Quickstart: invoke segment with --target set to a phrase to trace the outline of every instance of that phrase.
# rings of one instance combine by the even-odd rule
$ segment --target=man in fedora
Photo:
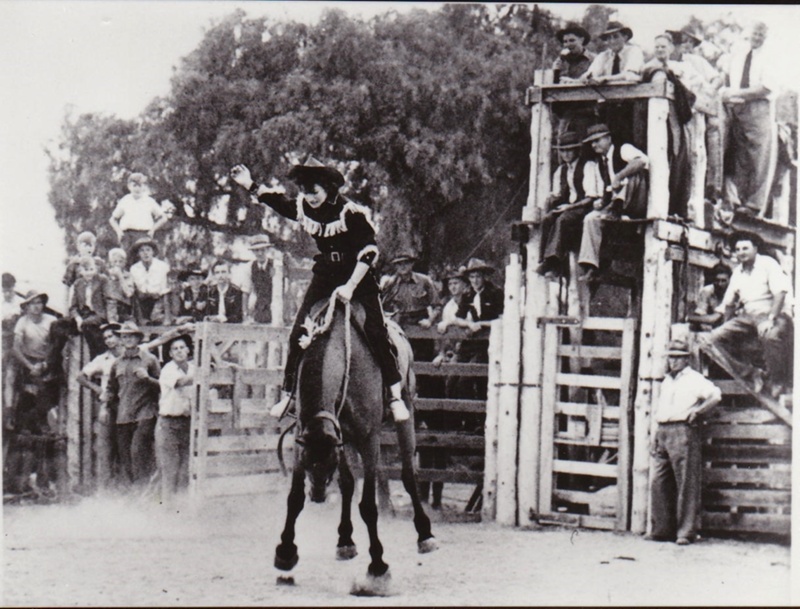
[[[429,329],[438,316],[439,310],[439,300],[437,290],[433,281],[428,275],[413,271],[413,267],[418,258],[409,252],[402,252],[390,261],[395,268],[395,274],[389,277],[382,289],[384,307],[387,312],[394,314],[394,318],[403,328],[412,325],[417,325]]]
[[[575,83],[589,68],[596,55],[585,48],[591,39],[589,32],[578,24],[569,23],[566,27],[557,31],[556,36],[562,46],[562,50],[553,64],[553,69],[558,78],[554,78],[555,83]]]
[[[602,197],[604,187],[596,161],[581,159],[580,153],[582,142],[577,133],[569,132],[563,134],[554,147],[558,151],[561,161],[553,176],[551,193],[547,201],[548,213],[544,216],[541,226],[542,235],[541,239],[540,262],[537,272],[544,275],[552,276],[562,270],[569,250],[577,247],[580,237],[583,218],[591,211],[593,201]]]
[[[721,399],[721,390],[701,374],[689,367],[690,352],[685,341],[675,340],[670,342],[667,354],[667,373],[662,383],[655,413],[656,420],[658,424],[651,453],[654,458],[651,493],[651,532],[648,538],[657,541],[676,541],[678,545],[688,545],[696,539],[700,511],[702,484],[702,434],[698,423],[703,414],[718,404]]]
[[[181,292],[179,302],[177,323],[194,322],[201,322],[208,313],[209,289],[205,282],[206,274],[200,267],[193,265],[181,272],[178,279],[186,285]]]
[[[119,454],[122,483],[144,486],[155,469],[154,436],[158,408],[160,365],[156,357],[139,347],[145,335],[133,321],[123,322],[119,332],[124,352],[113,362],[107,383],[108,408],[116,413],[115,434]]]
[[[607,44],[607,48],[596,56],[588,69],[579,77],[583,82],[595,84],[622,83],[634,84],[640,81],[644,62],[644,55],[642,50],[639,46],[629,43],[634,34],[630,28],[617,21],[610,21],[605,30],[599,38]]]
[[[793,365],[793,346],[792,289],[791,280],[774,258],[761,254],[762,242],[757,235],[745,232],[738,232],[731,235],[730,242],[735,256],[739,264],[734,269],[722,302],[725,322],[709,334],[706,340],[731,356],[732,362],[738,374],[754,383],[755,390],[759,392],[764,388],[764,382],[768,380],[770,394],[777,399],[792,383]],[[752,356],[747,362],[732,354],[753,347],[762,353],[766,366],[766,373],[753,364]]]
[[[170,287],[168,278],[170,267],[168,263],[156,257],[158,246],[152,238],[147,237],[136,240],[131,249],[131,255],[139,260],[129,268],[136,289],[133,297],[135,317],[142,324],[169,324],[171,320],[171,312],[169,304]]]
[[[390,393],[389,407],[396,422],[407,420],[410,414],[402,398],[402,378],[390,344],[379,296],[379,288],[372,267],[379,254],[376,242],[376,232],[369,209],[346,198],[340,191],[345,182],[344,176],[335,168],[326,166],[310,155],[303,164],[294,165],[287,176],[299,186],[300,193],[294,200],[253,180],[248,168],[243,165],[234,166],[230,172],[233,180],[282,216],[295,221],[315,240],[320,252],[315,256],[312,281],[300,306],[290,335],[284,381],[284,397],[272,408],[271,413],[281,416],[288,409],[302,352],[298,341],[306,332],[304,322],[314,303],[335,295],[344,301],[357,300],[365,310],[364,330],[373,348],[383,381]]]
[[[595,200],[593,204],[594,209],[584,218],[579,258],[586,280],[594,280],[599,270],[600,249],[602,242],[603,222],[620,217],[642,218],[646,216],[647,198],[647,183],[646,179],[649,162],[648,157],[640,150],[628,143],[618,145],[613,142],[611,132],[606,124],[597,124],[589,128],[584,143],[590,143],[595,154],[598,167],[604,186],[602,199]]]
[[[268,236],[263,233],[252,237],[249,248],[253,252],[255,259],[249,266],[243,291],[248,294],[247,302],[248,312],[248,318],[257,323],[269,324],[272,320],[272,314],[271,310],[273,289],[274,263],[270,256],[273,247]]]

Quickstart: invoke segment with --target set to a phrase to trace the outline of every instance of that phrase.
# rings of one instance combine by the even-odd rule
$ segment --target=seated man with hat
[[[603,222],[621,217],[642,218],[646,215],[648,189],[646,179],[649,162],[648,156],[632,145],[625,143],[620,146],[613,143],[611,133],[607,125],[599,124],[591,126],[583,143],[590,143],[595,154],[599,172],[604,185],[603,198],[593,202],[594,209],[583,219],[583,231],[578,261],[585,270],[584,279],[592,281],[598,274]]]
[[[136,241],[131,248],[131,254],[140,260],[131,266],[130,271],[135,287],[135,291],[133,300],[136,319],[142,324],[162,324],[169,325],[171,321],[171,312],[169,304],[170,287],[168,277],[170,267],[168,263],[155,257],[158,251],[158,246],[153,239],[145,237]]]
[[[540,264],[537,273],[549,275],[562,272],[568,251],[578,245],[583,219],[591,210],[593,201],[602,198],[604,187],[596,161],[580,159],[581,140],[576,133],[568,132],[562,135],[555,148],[559,153],[561,161],[553,177],[551,194],[546,202],[549,210],[542,220]]]
[[[272,320],[272,306],[274,267],[274,263],[270,256],[273,247],[269,237],[265,234],[260,234],[252,237],[249,248],[255,256],[255,260],[249,264],[242,288],[247,295],[247,317],[256,323],[269,324]]]
[[[793,364],[793,330],[791,280],[774,258],[761,254],[762,242],[757,235],[745,232],[733,233],[730,240],[735,256],[739,263],[734,269],[723,300],[725,322],[709,334],[706,340],[729,355],[732,351],[750,347],[759,347],[766,363],[766,372],[753,365],[752,360],[746,362],[731,356],[731,362],[740,376],[753,382],[755,391],[759,392],[763,389],[765,380],[769,382],[770,393],[775,399],[792,384]],[[735,315],[737,308],[742,310]]]
[[[627,83],[631,84],[640,82],[644,63],[644,55],[642,50],[639,46],[629,43],[634,34],[630,28],[617,21],[610,21],[600,38],[609,45],[607,49],[597,55],[589,68],[580,78],[583,82],[596,84],[619,83]]]
[[[403,327],[416,324],[428,329],[438,316],[439,300],[436,287],[431,278],[424,274],[412,270],[417,259],[411,252],[404,252],[394,257],[390,263],[396,267],[396,273],[390,276],[382,288],[384,308],[389,313],[394,315],[393,319]]]
[[[690,353],[686,343],[680,340],[672,340],[667,350],[668,370],[662,383],[655,415],[658,424],[651,453],[654,458],[654,468],[652,476],[651,499],[652,511],[651,516],[652,532],[648,538],[655,541],[676,541],[678,545],[688,545],[695,540],[699,521],[702,486],[702,434],[697,422],[703,414],[718,404],[721,399],[721,389],[689,366]]]
[[[374,350],[384,384],[389,388],[390,398],[389,407],[396,422],[408,420],[410,414],[402,399],[402,378],[392,351],[380,301],[378,284],[372,271],[372,266],[377,258],[376,232],[369,209],[345,198],[339,191],[345,182],[344,176],[335,168],[327,167],[315,158],[309,157],[305,163],[293,167],[287,176],[298,184],[300,191],[295,201],[253,180],[249,170],[241,164],[231,169],[232,179],[285,218],[296,221],[315,241],[320,251],[315,257],[312,280],[297,314],[289,339],[289,348],[285,370],[283,399],[272,408],[272,413],[280,416],[288,409],[302,352],[298,339],[306,334],[304,323],[313,305],[320,300],[328,300],[334,293],[342,300],[349,301],[355,298],[363,306],[365,313],[364,330]]]
[[[596,55],[585,48],[591,39],[589,32],[578,24],[569,23],[566,27],[557,31],[556,36],[563,48],[553,64],[554,76],[559,75],[553,80],[557,83],[577,83],[582,75],[588,70]]]
[[[179,281],[186,284],[180,294],[177,323],[194,322],[201,322],[208,314],[209,289],[205,282],[206,273],[197,266],[192,266],[181,272],[178,277]]]

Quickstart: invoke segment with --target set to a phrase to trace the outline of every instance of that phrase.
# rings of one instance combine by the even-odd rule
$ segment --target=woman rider
[[[346,302],[354,299],[362,305],[365,311],[364,330],[376,355],[384,383],[390,390],[390,408],[395,421],[399,422],[408,419],[410,415],[401,397],[401,378],[385,325],[379,295],[378,283],[370,269],[378,255],[374,229],[368,209],[345,198],[338,190],[344,185],[344,178],[340,172],[309,156],[304,164],[294,166],[287,176],[299,186],[300,193],[295,201],[254,181],[247,167],[239,164],[231,169],[232,179],[282,216],[300,223],[304,230],[313,237],[320,251],[315,257],[312,280],[297,314],[289,339],[289,346],[283,386],[284,396],[271,410],[272,415],[280,416],[286,409],[290,400],[302,351],[298,341],[305,332],[303,324],[312,306],[318,301],[330,298],[333,293]]]

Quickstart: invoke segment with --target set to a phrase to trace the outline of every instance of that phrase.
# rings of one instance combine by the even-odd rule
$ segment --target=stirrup
[[[400,399],[395,398],[390,401],[389,407],[392,413],[393,418],[395,422],[404,422],[410,418],[410,413],[404,402]]]
[[[286,395],[277,403],[271,407],[270,412],[270,416],[277,418],[282,418],[282,417],[288,409],[291,401],[291,395]]]

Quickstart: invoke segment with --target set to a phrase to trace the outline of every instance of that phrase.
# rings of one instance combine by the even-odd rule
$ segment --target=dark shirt
[[[182,291],[179,308],[179,316],[190,316],[193,320],[198,322],[203,320],[206,315],[211,315],[216,313],[209,313],[208,302],[209,304],[209,289],[207,285],[200,285],[197,294],[192,291],[191,287],[187,287]]]
[[[481,311],[479,316],[473,304],[475,293],[472,289],[463,297],[462,306],[471,314],[473,321],[488,321],[496,319],[502,314],[504,306],[504,295],[502,290],[489,281],[486,281],[480,293],[480,299]],[[460,309],[458,317],[466,317]]]
[[[131,423],[155,417],[158,411],[159,388],[157,381],[160,375],[160,366],[156,357],[150,353],[141,351],[137,348],[136,352],[132,355],[127,351],[115,361],[111,369],[107,388],[109,400],[109,408],[117,412],[116,420],[117,424]],[[140,379],[134,374],[135,370],[142,368],[146,370],[151,379]]]
[[[342,285],[350,278],[356,265],[359,260],[371,266],[378,255],[375,236],[376,232],[372,223],[369,209],[347,199],[339,194],[329,199],[315,210],[304,201],[300,203],[277,193],[264,193],[258,197],[259,201],[269,206],[282,216],[299,222],[303,228],[315,241],[320,253],[314,259],[313,273],[328,284]],[[377,292],[378,286],[373,274],[369,272],[356,289],[356,293]]]
[[[436,307],[439,303],[436,287],[430,277],[421,273],[412,272],[406,279],[398,274],[391,276],[383,290],[383,299],[384,307],[387,312],[393,312],[397,314],[396,320],[402,325],[409,323],[415,323],[428,317],[428,307]]]
[[[566,65],[566,70],[562,68],[561,72],[561,76],[577,79],[585,73],[589,68],[594,58],[594,54],[585,50],[580,54],[575,55],[571,53],[561,57],[562,65]]]
[[[70,309],[70,316],[74,317],[79,314],[86,321],[90,319],[99,320],[107,320],[107,304],[109,299],[108,280],[106,276],[102,275],[95,275],[91,281],[91,302],[86,300],[87,281],[81,277],[74,284],[72,301]]]
[[[250,268],[252,289],[256,297],[253,314],[254,321],[258,323],[270,323],[272,318],[271,313],[273,266],[271,261],[267,260],[263,269],[259,268],[259,261],[253,261]]]
[[[243,295],[242,291],[230,283],[224,296],[226,323],[242,323],[243,319],[242,308],[243,304]],[[214,316],[219,314],[219,306],[220,302],[219,295],[219,290],[217,286],[214,286],[209,289],[208,306],[206,316]]]

